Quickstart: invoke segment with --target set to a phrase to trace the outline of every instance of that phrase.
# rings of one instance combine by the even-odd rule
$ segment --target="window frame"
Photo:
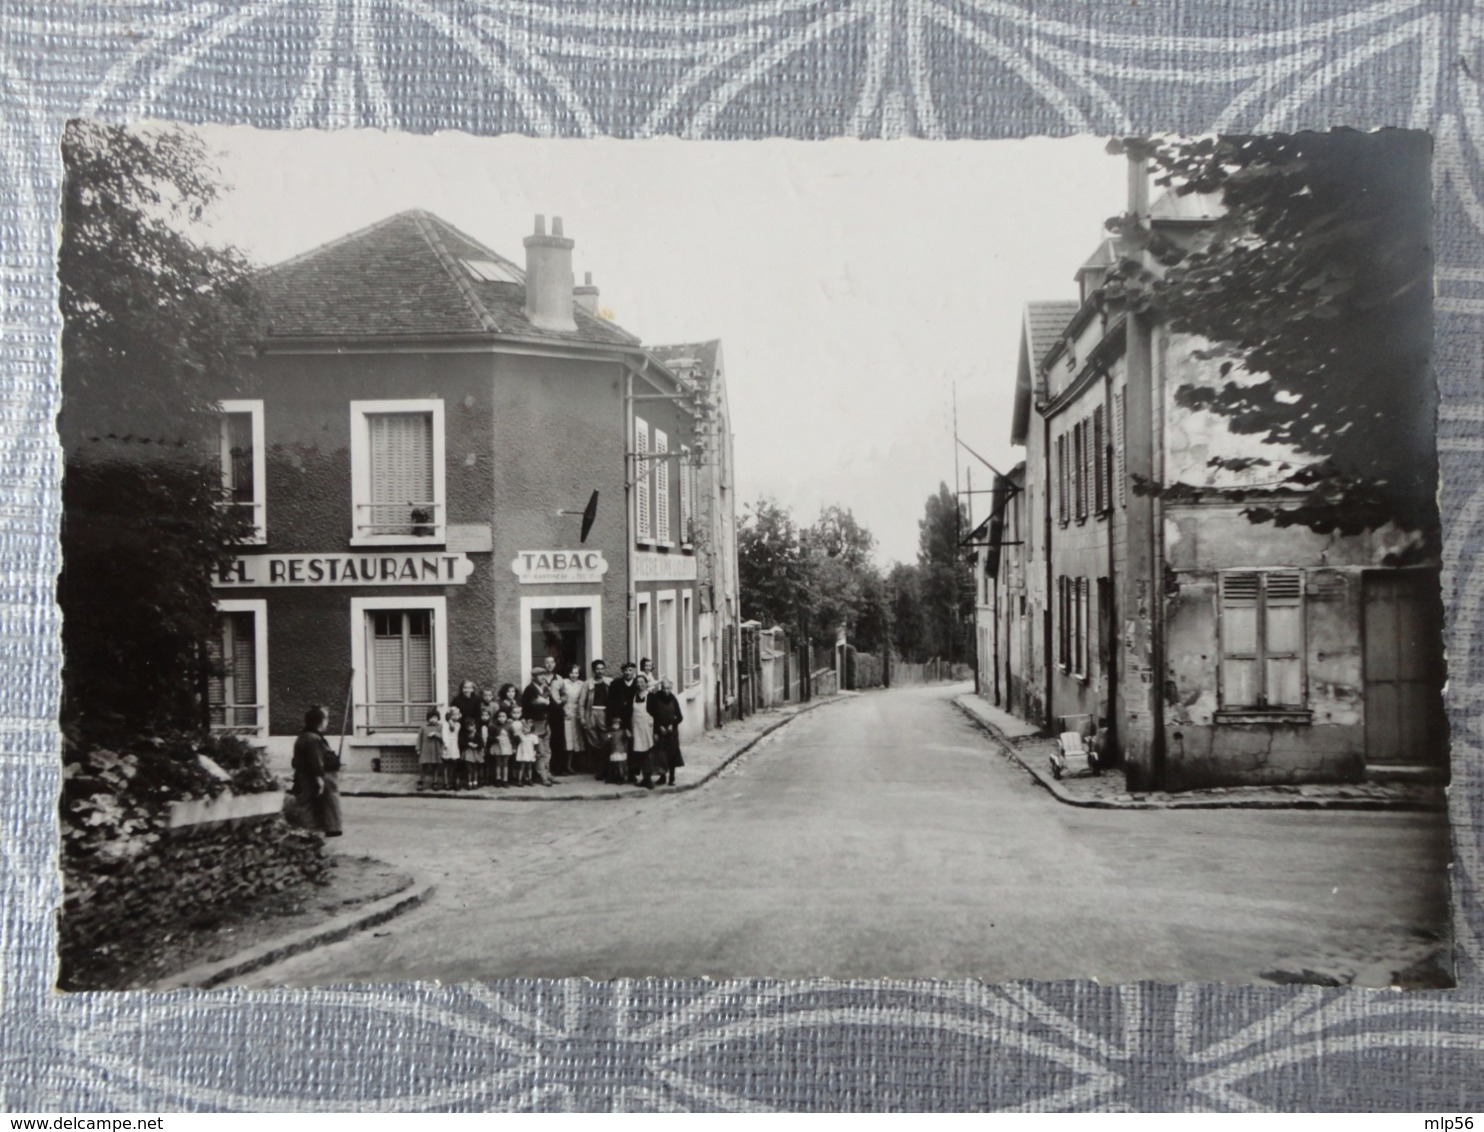
[[[642,659],[647,656],[653,659],[653,645],[654,613],[653,594],[647,590],[635,594],[634,645],[632,655],[624,659],[633,661],[637,666]]]
[[[680,610],[679,591],[673,588],[654,592],[654,603],[655,652],[652,656],[656,678],[665,676],[675,679],[678,656],[677,649],[677,620]],[[667,634],[663,623],[665,606],[668,601],[671,623]]]
[[[655,546],[670,548],[675,545],[670,494],[670,476],[669,437],[666,431],[656,426],[654,430],[654,535]]]
[[[581,595],[571,594],[546,594],[538,596],[521,596],[520,601],[520,623],[522,664],[520,686],[524,686],[531,672],[540,666],[531,650],[532,629],[535,619],[533,615],[537,610],[552,609],[587,609],[589,622],[588,666],[592,660],[606,657],[603,648],[603,621],[602,596],[594,594]],[[610,671],[617,672],[618,666],[609,662]],[[584,674],[590,677],[592,672],[588,671]]]
[[[254,738],[265,741],[269,738],[269,686],[267,600],[262,598],[219,598],[216,602],[217,614],[249,612],[254,615],[254,673],[258,704],[233,706],[252,706],[258,709],[258,725],[250,729],[227,724],[209,726],[213,734],[251,734]]]
[[[243,539],[239,545],[265,545],[267,541],[266,506],[266,467],[264,401],[260,399],[228,399],[218,403],[222,417],[219,456],[222,461],[223,482],[225,487],[227,454],[225,430],[227,414],[250,414],[253,451],[253,466],[252,475],[254,528],[250,536]],[[223,507],[236,506],[224,500]]]
[[[1219,570],[1216,596],[1218,629],[1217,721],[1238,721],[1264,717],[1304,722],[1312,719],[1308,687],[1306,594],[1307,574],[1304,569],[1293,567],[1259,568],[1244,567]],[[1240,575],[1254,575],[1258,580],[1254,609],[1254,648],[1250,658],[1229,652],[1227,580]],[[1275,653],[1268,647],[1269,582],[1271,578],[1285,575],[1295,578],[1297,630],[1297,642],[1294,649]],[[1297,704],[1268,703],[1268,662],[1274,659],[1292,659],[1297,663],[1300,700]],[[1228,703],[1226,673],[1229,659],[1250,659],[1254,666],[1255,703]]]
[[[687,690],[700,681],[699,666],[695,664],[694,631],[694,602],[695,590],[688,588],[681,592],[681,679],[678,687],[682,690]],[[694,668],[695,674],[691,676]]]
[[[349,403],[351,432],[351,546],[440,546],[446,543],[447,529],[445,401],[439,398],[388,400],[353,400]],[[431,535],[395,534],[359,535],[361,508],[371,504],[371,460],[369,419],[372,415],[431,413],[434,511]]]
[[[679,500],[680,518],[679,545],[682,550],[693,550],[694,534],[693,528],[695,487],[694,480],[694,468],[691,462],[692,448],[688,445],[681,445],[679,463]]]
[[[432,654],[434,666],[434,702],[442,709],[447,707],[449,699],[447,599],[442,595],[390,595],[350,598],[350,640],[353,672],[351,741],[379,745],[392,741],[414,742],[423,720],[412,721],[406,731],[391,728],[377,730],[370,727],[368,713],[373,701],[374,678],[367,649],[367,615],[374,612],[401,611],[427,611],[432,613]]]

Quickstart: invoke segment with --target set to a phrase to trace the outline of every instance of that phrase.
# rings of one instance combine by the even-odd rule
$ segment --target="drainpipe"
[[[1043,416],[1043,481],[1046,486],[1043,496],[1045,565],[1045,594],[1046,606],[1043,612],[1043,654],[1045,701],[1045,725],[1048,730],[1055,732],[1053,701],[1054,697],[1054,663],[1052,657],[1052,646],[1055,635],[1053,610],[1056,605],[1052,556],[1053,535],[1052,496],[1053,475],[1051,457],[1051,431],[1049,418]]]
[[[632,449],[635,434],[634,417],[634,369],[630,366],[625,366],[625,430],[623,442],[625,477],[625,502],[627,518],[626,557],[626,642],[623,660],[634,656],[636,636],[636,590],[635,581],[637,566],[637,502],[636,483],[638,471],[637,458]]]
[[[1107,565],[1108,573],[1107,596],[1110,607],[1106,614],[1108,627],[1106,669],[1104,676],[1108,690],[1107,722],[1105,744],[1107,750],[1116,751],[1118,740],[1117,714],[1118,698],[1118,636],[1116,615],[1118,611],[1114,526],[1117,519],[1117,486],[1112,475],[1117,461],[1109,458],[1113,445],[1115,408],[1111,372],[1105,370],[1103,377],[1105,420],[1103,451],[1098,454],[1103,464],[1103,478],[1107,486]]]

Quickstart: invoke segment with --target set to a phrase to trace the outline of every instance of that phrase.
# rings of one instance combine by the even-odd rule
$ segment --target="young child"
[[[440,774],[444,740],[444,731],[440,711],[436,706],[428,710],[425,724],[419,734],[417,747],[418,753],[418,776],[416,789],[421,792],[431,785],[435,785]]]
[[[532,785],[533,771],[541,741],[540,737],[533,729],[533,720],[527,717],[522,719],[520,725],[521,729],[518,749],[515,756],[519,778],[518,785],[523,787]]]
[[[460,737],[462,729],[462,720],[460,710],[456,707],[450,706],[445,717],[443,741],[437,785],[437,789],[451,789],[456,787],[460,754]]]
[[[455,787],[463,789],[473,789],[478,783],[478,771],[483,759],[484,732],[477,708],[461,715],[459,738],[460,760],[456,768],[459,780]]]
[[[509,714],[504,710],[499,708],[496,712],[488,734],[486,752],[486,766],[492,777],[492,783],[497,787],[503,788],[508,786],[510,781],[509,769],[514,750],[514,741],[511,734]]]

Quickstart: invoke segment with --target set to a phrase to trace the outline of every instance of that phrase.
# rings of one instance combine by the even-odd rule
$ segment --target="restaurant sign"
[[[238,556],[222,571],[213,575],[212,584],[220,588],[314,586],[463,585],[473,571],[473,561],[464,553],[403,553],[370,555],[356,554],[265,554]]]
[[[608,567],[603,551],[582,549],[556,550],[521,550],[510,564],[520,584],[601,583]]]

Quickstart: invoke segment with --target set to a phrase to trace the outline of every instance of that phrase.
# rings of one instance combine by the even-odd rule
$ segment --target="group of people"
[[[656,784],[674,784],[676,770],[684,765],[679,743],[679,727],[684,717],[670,679],[656,677],[650,659],[622,664],[619,679],[608,678],[604,660],[593,660],[590,677],[584,678],[582,665],[572,664],[564,677],[550,655],[522,691],[510,684],[480,687],[466,679],[445,711],[430,707],[418,739],[418,789],[457,790],[487,786],[502,787],[553,786],[555,777],[576,774],[578,757],[597,757],[596,777],[615,783],[631,783],[652,789]]]

